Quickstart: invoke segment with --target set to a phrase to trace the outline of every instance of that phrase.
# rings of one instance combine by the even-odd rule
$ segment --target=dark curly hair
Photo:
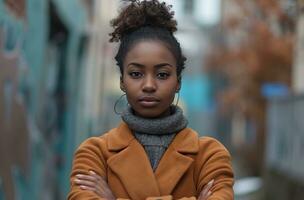
[[[166,4],[165,2],[161,3],[157,0],[127,0],[130,4],[123,8],[120,13],[119,16],[111,21],[111,25],[114,29],[114,31],[108,35],[111,35],[110,42],[120,42],[119,50],[115,58],[120,69],[121,74],[123,74],[123,61],[127,53],[137,42],[145,40],[155,40],[164,43],[174,56],[177,62],[177,75],[180,82],[181,72],[183,71],[186,59],[183,54],[179,43],[173,34],[177,29],[177,22],[173,17],[175,12],[171,11],[171,6]]]

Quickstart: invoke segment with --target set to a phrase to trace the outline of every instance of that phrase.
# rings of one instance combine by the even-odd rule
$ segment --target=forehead
[[[138,42],[132,47],[130,49],[126,55],[125,60],[125,62],[137,60],[138,61],[149,61],[149,60],[157,62],[168,62],[175,65],[176,64],[176,60],[173,54],[172,53],[165,44],[159,41],[156,41],[153,40],[149,41],[142,41]]]

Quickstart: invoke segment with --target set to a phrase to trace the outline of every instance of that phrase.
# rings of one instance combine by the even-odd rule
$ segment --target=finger
[[[96,187],[96,183],[92,181],[82,180],[78,179],[76,179],[74,180],[77,185],[83,185],[92,187]]]
[[[106,180],[104,180],[106,179],[96,174],[93,174],[95,175],[91,175],[94,176],[97,181],[97,183],[103,186],[104,187],[108,187],[108,184]]]
[[[103,183],[95,177],[88,175],[79,174],[79,175],[75,177],[80,177],[75,179],[76,184],[90,187],[95,188],[94,192],[97,193],[99,193],[104,190],[102,189],[105,187],[104,183]]]
[[[102,191],[108,193],[108,192],[112,193],[112,191],[109,186],[105,181],[101,180],[100,179],[99,183],[102,189]]]
[[[76,177],[77,179],[82,180],[86,180],[96,182],[99,180],[95,179],[97,178],[91,175],[77,174]]]
[[[80,185],[79,187],[83,190],[87,190],[91,191],[95,193],[101,197],[105,196],[104,195],[104,192],[101,190],[99,189],[101,188],[95,187],[96,185],[91,186],[89,185]]]
[[[206,200],[211,196],[212,192],[211,191],[207,191],[209,192],[205,195],[200,195],[198,199],[199,200]]]
[[[98,181],[101,180],[106,180],[104,178],[100,176],[96,173],[94,171],[90,171],[88,172],[92,175],[91,176],[95,177]]]
[[[95,192],[95,193],[99,193],[101,196],[105,196],[110,197],[114,199],[114,196],[112,192],[107,183],[106,179],[104,177],[100,176],[95,172],[91,170],[90,169],[89,173],[98,180],[98,186],[96,191]]]
[[[82,185],[78,187],[82,188],[80,189],[92,191],[95,192],[96,190],[96,188],[88,186]]]
[[[93,187],[97,190],[104,191],[104,190],[111,191],[108,186],[106,182],[99,176],[96,174],[94,174],[94,176],[92,172],[90,172],[92,175],[88,175],[80,174],[76,175],[75,183],[77,183],[79,185],[83,185]]]
[[[214,179],[209,182],[208,183],[206,186],[205,185],[201,193],[202,196],[206,196],[213,185],[214,181]]]
[[[210,180],[206,186],[205,185],[203,190],[207,191],[206,192],[210,190],[214,183],[214,179],[211,180],[211,182]]]

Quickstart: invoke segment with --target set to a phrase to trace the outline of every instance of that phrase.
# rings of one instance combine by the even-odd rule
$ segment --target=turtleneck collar
[[[176,133],[180,131],[186,127],[188,123],[187,119],[185,117],[181,108],[177,106],[171,106],[171,115],[160,118],[145,118],[135,115],[134,112],[130,106],[126,109],[125,109],[121,116],[123,121],[128,125],[131,130],[137,133],[140,133],[154,135],[162,135]]]

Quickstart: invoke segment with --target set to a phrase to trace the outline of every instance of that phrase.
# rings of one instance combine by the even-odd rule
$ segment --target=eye
[[[171,75],[169,73],[165,72],[161,72],[157,74],[157,77],[160,79],[166,79]]]
[[[133,71],[135,72],[130,72],[129,75],[133,78],[139,78],[143,76],[144,75],[140,72]]]

